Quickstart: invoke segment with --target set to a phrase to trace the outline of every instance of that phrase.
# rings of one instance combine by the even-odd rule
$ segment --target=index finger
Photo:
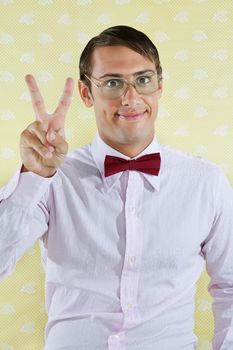
[[[46,113],[44,102],[44,101],[41,94],[40,93],[39,89],[34,77],[31,75],[26,75],[25,78],[25,80],[29,89],[31,97],[33,108],[35,112],[37,121],[41,119],[38,117],[45,115]]]
[[[65,117],[70,106],[74,89],[74,79],[70,78],[67,78],[66,81],[63,92],[60,99],[59,103],[55,111],[55,113],[61,115],[65,120]]]

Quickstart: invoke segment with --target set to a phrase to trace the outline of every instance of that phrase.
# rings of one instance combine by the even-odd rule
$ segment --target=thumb
[[[50,128],[47,132],[47,133],[46,137],[48,142],[54,142],[57,136],[58,135],[62,137],[64,139],[65,139],[65,135],[64,128],[60,129],[55,131],[54,129]]]
[[[64,138],[59,132],[52,129],[51,129],[47,132],[46,137],[47,141],[53,146],[54,146],[59,153],[66,154],[68,149],[68,145]]]

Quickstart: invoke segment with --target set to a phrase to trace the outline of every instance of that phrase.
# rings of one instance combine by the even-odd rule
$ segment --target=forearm
[[[4,192],[8,192],[9,197],[5,199],[2,195],[0,206],[0,278],[3,278],[12,273],[17,262],[21,257],[35,242],[39,238],[47,231],[48,225],[49,215],[46,201],[50,180],[44,180],[37,176],[28,173],[26,176],[21,177],[15,190],[9,195],[9,190]]]
[[[226,285],[221,284],[215,285],[210,287],[210,294],[214,297],[213,307],[213,311],[215,323],[215,328],[213,342],[213,350],[228,350],[233,349],[233,285]]]

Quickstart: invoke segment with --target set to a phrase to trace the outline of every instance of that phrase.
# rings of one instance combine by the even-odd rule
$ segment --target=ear
[[[93,98],[88,87],[87,86],[82,80],[78,80],[78,88],[80,96],[84,103],[85,103],[86,107],[92,107],[93,105]]]
[[[160,99],[162,95],[163,91],[163,83],[162,79],[159,83],[159,90],[158,88],[157,93],[158,99]]]

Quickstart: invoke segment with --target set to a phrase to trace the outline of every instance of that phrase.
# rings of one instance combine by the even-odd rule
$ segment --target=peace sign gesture
[[[20,144],[20,150],[23,166],[22,171],[31,171],[41,176],[46,177],[52,176],[56,171],[62,162],[66,155],[68,150],[68,145],[65,139],[64,130],[65,120],[72,98],[74,87],[74,80],[71,78],[67,78],[64,89],[58,105],[54,112],[50,114],[46,112],[44,101],[34,78],[32,75],[27,75],[25,79],[29,89],[31,96],[33,108],[37,119],[31,124],[21,133]]]

